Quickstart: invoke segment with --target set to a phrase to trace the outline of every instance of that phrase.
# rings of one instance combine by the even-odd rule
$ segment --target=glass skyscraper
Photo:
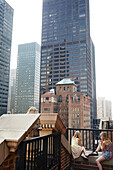
[[[51,89],[55,89],[56,83],[65,78],[70,78],[76,82],[77,86],[79,92],[86,93],[90,97],[91,107],[91,125],[93,125],[93,109],[92,90],[93,92],[92,80],[93,70],[92,66],[91,47],[90,29],[89,12],[89,0],[43,0],[42,31],[42,37],[41,60],[41,94]]]
[[[22,44],[18,46],[18,57],[17,64],[16,83],[16,87],[15,106],[15,113],[26,113],[28,109],[32,106],[35,106],[39,112],[39,106],[40,88],[40,46],[35,42],[32,43]]]
[[[12,113],[14,113],[15,99],[15,93],[16,89],[15,91],[16,83],[16,69],[11,69],[10,71],[10,75],[9,88],[8,102],[8,113],[14,114]]]
[[[92,97],[93,109],[92,107],[93,111],[93,116],[95,120],[97,117],[97,107],[96,92],[96,81],[95,66],[95,49],[92,39],[91,40],[91,59],[92,67],[91,65],[92,71]]]
[[[11,49],[12,35],[13,19],[13,15],[14,11],[12,7],[4,0],[0,0],[0,115],[5,114],[7,113],[8,97],[9,82],[10,66],[10,61]]]

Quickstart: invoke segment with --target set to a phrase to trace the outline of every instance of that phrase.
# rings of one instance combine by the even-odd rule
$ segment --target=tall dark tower
[[[11,49],[12,35],[13,17],[13,13],[14,11],[12,7],[4,0],[0,0],[0,115],[5,114],[7,113],[8,97],[9,82],[10,66],[10,61]]]
[[[42,31],[42,38],[41,61],[41,93],[48,91],[50,89],[55,89],[56,83],[65,78],[71,78],[75,81],[78,86],[78,91],[85,93],[90,97],[91,107],[91,124],[93,127],[93,114],[92,85],[92,71],[91,44],[90,32],[89,15],[89,0],[43,0],[43,8]]]

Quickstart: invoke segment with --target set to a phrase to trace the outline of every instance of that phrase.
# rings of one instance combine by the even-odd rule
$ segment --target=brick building
[[[46,94],[41,95],[41,113],[57,113],[57,96],[53,93],[55,92],[51,91],[49,92],[44,93]]]
[[[82,93],[74,92],[74,93],[70,95],[69,102],[69,127],[78,128],[78,127],[81,128],[90,128],[90,102],[89,97]]]
[[[49,92],[47,92],[41,96],[41,113],[53,113],[58,112],[59,115],[66,127],[81,128],[90,128],[90,102],[89,97],[82,93],[77,92],[77,88],[76,84],[72,80],[65,78],[56,84],[56,95]],[[51,98],[53,97],[54,99]]]
[[[69,96],[75,91],[77,91],[77,87],[75,83],[69,79],[64,79],[62,80],[56,84],[56,92],[58,104],[58,111],[59,115],[61,118],[66,127],[68,127],[69,113]]]

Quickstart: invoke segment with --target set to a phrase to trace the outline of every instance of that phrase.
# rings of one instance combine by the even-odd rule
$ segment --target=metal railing
[[[81,134],[82,142],[83,146],[87,149],[90,150],[95,151],[99,143],[100,139],[100,133],[102,132],[106,132],[112,142],[113,142],[113,130],[110,129],[108,130],[92,129],[85,129],[71,128],[67,128],[66,134],[65,135],[67,139],[70,143],[71,145],[71,141],[72,137],[77,129],[78,130],[79,130]]]
[[[50,170],[56,168],[57,166],[59,170],[61,169],[61,133],[59,132],[48,135],[39,137],[38,137],[27,140],[25,140],[22,142],[20,150],[21,150],[20,155],[19,169],[24,170]]]

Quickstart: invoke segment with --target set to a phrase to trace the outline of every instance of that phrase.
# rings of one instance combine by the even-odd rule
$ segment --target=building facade
[[[0,0],[0,115],[5,114],[7,113],[8,99],[9,80],[10,68],[10,61],[11,51],[12,35],[13,19],[13,15],[14,11],[12,7],[4,0]]]
[[[64,79],[62,80],[56,84],[56,92],[58,104],[58,111],[59,115],[66,127],[69,127],[69,97],[73,92],[77,91],[77,87],[75,83],[69,79]]]
[[[41,95],[41,113],[58,113],[61,119],[66,127],[77,128],[90,128],[90,102],[89,97],[82,93],[77,92],[77,87],[75,83],[69,79],[64,79],[62,80],[56,84],[56,95],[49,92],[44,93],[46,94]]]
[[[92,74],[92,106],[93,120],[95,119],[96,121],[97,115],[97,107],[96,92],[96,78],[95,63],[95,49],[94,44],[91,38],[91,64],[92,72],[91,70]]]
[[[42,94],[47,91],[51,89],[56,89],[56,83],[65,78],[72,78],[76,82],[78,91],[87,94],[90,98],[90,106],[91,125],[93,125],[93,119],[95,115],[93,112],[93,101],[92,93],[93,89],[92,80],[93,79],[92,75],[95,70],[92,66],[91,45],[90,31],[89,16],[89,0],[43,0],[43,7],[42,30],[42,37],[41,60],[41,92]]]
[[[89,97],[82,93],[77,92],[77,94],[75,91],[74,93],[70,95],[69,106],[69,127],[76,128],[91,128],[90,121],[90,102]]]
[[[112,105],[111,101],[105,99],[105,97],[98,97],[97,104],[97,118],[100,119],[106,119],[106,118],[110,120],[112,120]]]
[[[16,88],[15,90],[16,86],[16,69],[11,69],[10,72],[10,77],[9,90],[8,103],[8,113],[14,114],[12,113],[14,113],[15,101],[15,92]]]
[[[87,96],[83,93],[77,92],[77,87],[73,80],[68,79],[64,79],[62,80],[56,84],[56,92],[58,104],[58,111],[59,115],[61,118],[66,127],[79,128],[90,128],[90,101],[88,96]]]
[[[55,92],[50,92],[52,91],[48,92],[44,93],[46,94],[41,95],[41,113],[57,113],[58,112],[57,109],[57,96],[53,93]]]
[[[36,107],[39,112],[39,107],[40,89],[40,46],[35,42],[32,43],[22,44],[18,46],[18,57],[17,64],[16,83],[16,87],[15,106],[15,113],[26,113],[28,109],[32,106]]]
[[[106,100],[106,117],[109,117],[111,119],[109,120],[113,120],[112,115],[112,102],[108,100]]]

